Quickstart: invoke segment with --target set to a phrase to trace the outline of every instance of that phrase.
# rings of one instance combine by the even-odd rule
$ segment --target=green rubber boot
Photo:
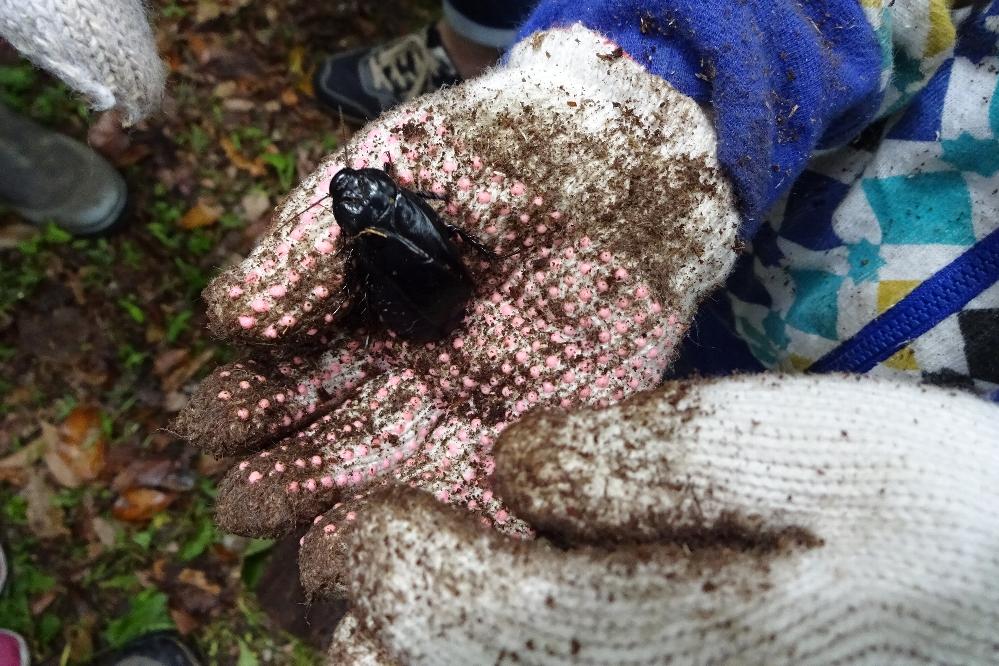
[[[41,224],[52,222],[74,235],[87,236],[105,232],[118,222],[125,212],[128,195],[124,179],[106,160],[86,145],[37,124],[0,105],[0,201],[10,206],[30,222]]]

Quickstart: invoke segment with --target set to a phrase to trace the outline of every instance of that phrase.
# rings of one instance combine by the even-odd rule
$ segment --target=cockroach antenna
[[[338,107],[339,115],[341,140],[343,155],[342,160],[345,168],[347,165],[347,149],[348,137],[346,133],[346,127],[342,107]]]

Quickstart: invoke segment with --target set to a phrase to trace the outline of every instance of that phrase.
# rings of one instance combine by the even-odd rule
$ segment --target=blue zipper
[[[853,336],[812,364],[807,370],[813,372],[841,372],[864,373],[883,361],[963,307],[984,290],[999,281],[999,229],[995,229],[951,263],[923,282],[899,302],[870,322]]]

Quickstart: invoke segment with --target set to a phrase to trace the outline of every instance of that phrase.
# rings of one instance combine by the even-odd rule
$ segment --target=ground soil
[[[170,71],[169,97],[163,113],[105,144],[131,187],[131,212],[124,229],[110,238],[78,240],[57,230],[28,227],[14,212],[0,210],[0,537],[13,568],[12,582],[0,598],[0,625],[24,632],[38,664],[79,663],[150,628],[177,628],[212,664],[314,663],[342,605],[304,605],[293,563],[296,539],[276,544],[231,537],[215,530],[211,514],[215,482],[232,462],[201,455],[166,429],[200,377],[236,352],[209,338],[199,293],[215,271],[246,253],[261,230],[274,203],[350,132],[315,105],[309,73],[320,55],[404,33],[434,17],[435,1],[157,0],[152,3],[158,44]],[[0,47],[0,102],[83,141],[95,117],[72,92]]]

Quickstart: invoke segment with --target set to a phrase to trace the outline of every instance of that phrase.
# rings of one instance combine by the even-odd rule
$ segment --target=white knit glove
[[[141,0],[0,0],[0,35],[31,61],[63,80],[70,87],[86,96],[96,110],[120,108],[124,111],[126,124],[132,124],[156,110],[161,102],[165,78],[164,67],[157,54],[155,41]]]
[[[559,544],[515,542],[479,529],[461,515],[414,494],[396,494],[373,510],[350,542],[349,591],[356,614],[339,629],[331,655],[339,663],[388,663],[394,656],[408,663],[892,663],[915,662],[996,663],[999,649],[999,409],[970,395],[862,377],[786,377],[761,375],[701,383],[674,383],[606,410],[535,414],[506,431],[496,446],[498,489],[517,513]]]
[[[501,431],[534,407],[607,404],[657,385],[698,300],[725,275],[734,260],[738,219],[731,190],[715,159],[715,138],[709,117],[700,107],[593,33],[579,28],[542,34],[515,47],[507,64],[468,83],[419,99],[380,118],[318,168],[277,210],[274,225],[242,264],[224,272],[204,292],[213,331],[253,348],[252,357],[220,368],[202,383],[175,427],[209,452],[246,455],[219,485],[216,516],[225,530],[256,536],[280,534],[307,520],[314,524],[302,543],[310,566],[301,570],[308,590],[342,594],[344,539],[363,521],[371,492],[387,485],[407,485],[468,511],[507,534],[530,535],[531,529],[508,510],[491,487],[493,442]],[[343,235],[324,199],[344,160],[355,167],[386,167],[401,186],[440,195],[440,217],[479,237],[502,257],[487,261],[466,245],[464,258],[476,287],[458,327],[433,343],[419,344],[393,336],[383,324],[360,330],[341,321],[357,291],[343,288],[347,257]]]

